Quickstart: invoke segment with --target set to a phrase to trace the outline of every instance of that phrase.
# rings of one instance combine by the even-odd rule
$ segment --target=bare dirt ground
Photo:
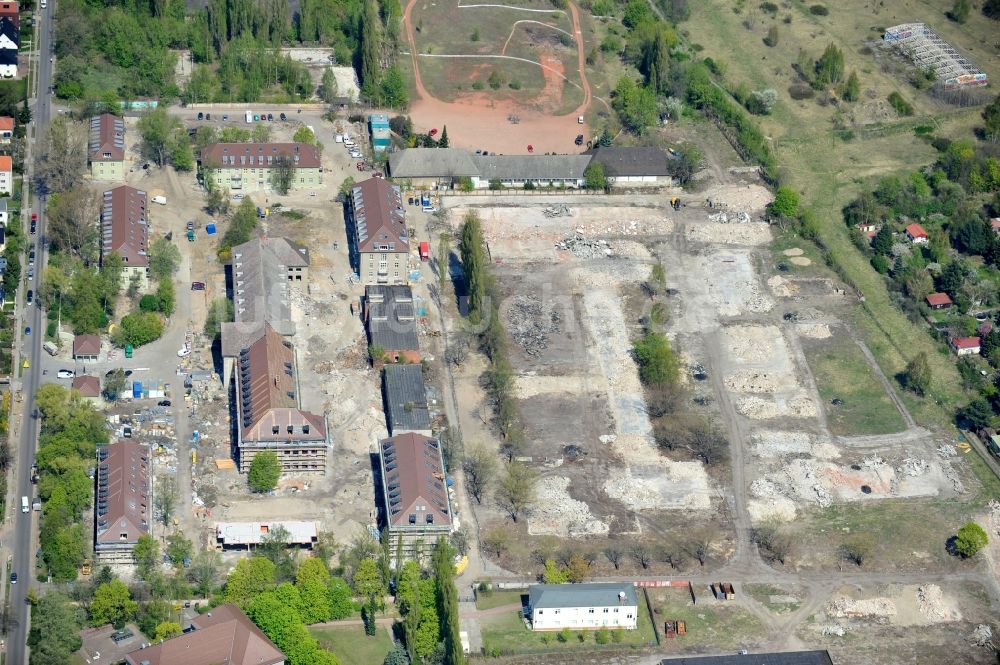
[[[453,146],[474,149],[478,148],[505,154],[527,154],[529,145],[538,153],[553,152],[564,153],[571,150],[575,136],[580,133],[587,134],[587,127],[577,123],[576,116],[587,114],[592,100],[591,89],[585,72],[585,49],[578,8],[572,1],[568,5],[576,44],[578,72],[572,84],[582,88],[583,100],[579,106],[567,115],[553,116],[551,111],[558,106],[566,80],[561,63],[541,52],[537,63],[544,73],[545,86],[538,100],[526,105],[509,100],[494,100],[484,93],[474,93],[450,103],[438,99],[425,86],[420,70],[420,59],[438,57],[463,57],[452,54],[426,54],[419,51],[415,37],[414,10],[418,0],[410,0],[404,9],[403,21],[410,51],[416,94],[410,109],[410,116],[418,129],[423,131],[449,126],[449,138]],[[533,18],[546,15],[531,12],[543,11],[513,8],[505,10],[512,15],[511,23],[522,17]],[[498,10],[456,6],[455,11],[496,11]],[[511,116],[517,116],[517,122],[511,122]],[[506,52],[506,43],[501,52]]]

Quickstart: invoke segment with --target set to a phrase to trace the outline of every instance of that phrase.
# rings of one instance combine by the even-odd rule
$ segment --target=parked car
[[[73,370],[65,369],[60,369],[57,373],[57,377],[62,379],[73,378],[75,377],[75,373]]]
[[[194,228],[194,222],[190,220],[186,222],[186,230],[191,232]]]
[[[223,114],[222,119],[224,121],[228,121],[229,117],[228,114]]]
[[[204,119],[204,113],[202,112],[200,112],[197,114],[197,118],[199,121]]]
[[[172,404],[170,400],[160,400],[162,401],[158,402],[158,406],[165,407],[170,407]]]
[[[10,583],[12,584],[16,584],[18,579],[18,576],[16,572],[12,572],[10,576]]]
[[[31,281],[34,277],[34,267],[30,266],[27,273],[27,279]]]
[[[190,347],[185,346],[177,351],[177,356],[180,357],[184,357],[190,355],[191,351]]]
[[[191,291],[204,291],[206,288],[206,284],[201,281],[193,281],[191,284]]]
[[[280,113],[279,117],[281,121],[285,121],[287,118],[286,114],[282,112],[283,113]]]
[[[267,115],[267,120],[269,121],[273,121],[273,114],[269,113]]]
[[[205,114],[205,119],[210,121],[211,119],[211,114],[210,112]]]
[[[37,215],[33,213],[33,219],[31,220],[30,227],[30,232],[33,236],[36,233],[37,229]]]
[[[29,305],[33,302],[33,290],[29,289],[27,292],[26,296],[26,300]]]
[[[579,146],[583,144],[584,140],[584,135],[580,134],[582,135],[577,135],[576,139],[575,140],[575,144]]]
[[[31,330],[30,326],[26,326],[24,330],[25,337],[31,334]]]

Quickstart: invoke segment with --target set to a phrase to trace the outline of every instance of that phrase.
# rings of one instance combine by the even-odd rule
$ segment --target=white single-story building
[[[475,189],[487,189],[492,181],[497,181],[505,188],[522,188],[529,182],[537,188],[549,187],[582,188],[585,183],[584,173],[591,159],[589,155],[477,155],[472,157],[472,161],[477,167],[478,173],[471,178]]]
[[[664,150],[655,147],[637,146],[627,147],[610,146],[595,148],[584,153],[592,157],[592,163],[601,163],[609,183],[613,185],[646,186],[668,185],[673,183],[669,163],[672,158]]]
[[[543,584],[530,586],[528,605],[525,611],[535,631],[557,631],[566,628],[573,630],[606,628],[613,629],[636,629],[638,617],[638,600],[634,585],[627,583],[588,583],[584,584]]]

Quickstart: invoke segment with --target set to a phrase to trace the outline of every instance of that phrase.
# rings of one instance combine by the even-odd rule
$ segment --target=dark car
[[[33,290],[28,289],[27,293],[26,298],[27,303],[30,304],[33,302]]]
[[[211,113],[206,113],[205,115],[205,119],[207,120],[211,120]]]
[[[267,120],[269,121],[273,121],[273,114],[269,113],[267,115]]]
[[[24,330],[25,337],[31,334],[31,330],[30,326],[26,326]]]
[[[287,118],[286,114],[282,112],[279,117],[281,121],[285,121]]]
[[[206,283],[199,281],[193,281],[191,284],[191,291],[204,291],[206,287]]]
[[[222,119],[224,121],[228,121],[229,117],[228,114],[223,114]]]
[[[584,141],[584,135],[580,134],[582,135],[577,135],[575,142],[576,145],[582,145]]]
[[[36,219],[32,219],[30,225],[30,232],[33,236],[36,233],[37,229],[37,221]]]
[[[199,121],[204,119],[204,113],[202,112],[200,112],[197,114],[197,118]]]
[[[10,576],[10,583],[12,584],[16,584],[18,579],[18,576],[16,572],[12,572]]]
[[[160,400],[162,401],[158,402],[158,406],[165,407],[170,407],[172,404],[170,400]]]

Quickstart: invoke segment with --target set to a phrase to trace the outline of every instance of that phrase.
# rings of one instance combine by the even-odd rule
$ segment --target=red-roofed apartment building
[[[132,665],[283,665],[286,657],[236,605],[227,604],[216,607],[192,620],[190,628],[178,636],[126,654],[124,663]]]
[[[425,558],[430,555],[439,536],[448,536],[452,528],[452,521],[439,440],[414,432],[410,432],[385,439],[380,442],[380,464],[384,518],[388,529],[390,542],[394,543],[401,537],[404,557],[415,558],[422,552]]]
[[[209,145],[202,149],[200,159],[203,173],[207,181],[211,180],[215,186],[233,191],[266,191],[277,190],[273,179],[278,176],[275,167],[284,164],[292,168],[288,189],[295,190],[319,189],[323,181],[320,154],[316,147],[305,143],[218,143]]]
[[[348,223],[351,230],[351,260],[363,284],[408,284],[408,259],[410,247],[402,196],[400,187],[381,178],[371,178],[353,187],[348,202],[349,206]]]
[[[149,229],[146,192],[132,187],[123,185],[103,193],[101,220],[101,231],[102,235],[101,256],[102,260],[113,252],[117,253],[124,262],[123,280],[127,285],[133,278],[138,281],[140,289],[145,289],[148,284],[148,237]]]
[[[913,223],[907,226],[905,232],[908,239],[914,244],[925,244],[929,242],[929,238],[928,235],[921,225]]]
[[[9,144],[12,140],[15,123],[14,118],[7,116],[0,116],[0,144]]]
[[[269,323],[263,323],[256,339],[248,340],[248,345],[239,351],[235,365],[237,399],[237,447],[240,472],[248,472],[255,456],[260,452],[272,451],[277,454],[284,472],[302,473],[306,472],[325,473],[328,438],[326,417],[300,409],[297,366],[292,343],[274,330]]]
[[[0,19],[7,18],[19,29],[19,3],[15,1],[4,1],[0,3]]]
[[[933,293],[926,297],[927,304],[933,309],[944,309],[950,307],[953,303],[948,294],[944,293]]]
[[[91,118],[90,123],[88,150],[92,179],[101,180],[123,181],[125,177],[125,125],[123,119],[108,112]]]
[[[0,155],[0,194],[11,194],[13,186],[13,176],[12,159],[10,156]]]
[[[97,492],[95,504],[95,556],[103,564],[134,564],[133,550],[140,536],[150,534],[151,514],[150,459],[148,446],[128,439],[98,448]]]
[[[952,338],[950,344],[952,348],[958,356],[973,355],[979,355],[981,348],[981,342],[980,337],[958,337]]]

